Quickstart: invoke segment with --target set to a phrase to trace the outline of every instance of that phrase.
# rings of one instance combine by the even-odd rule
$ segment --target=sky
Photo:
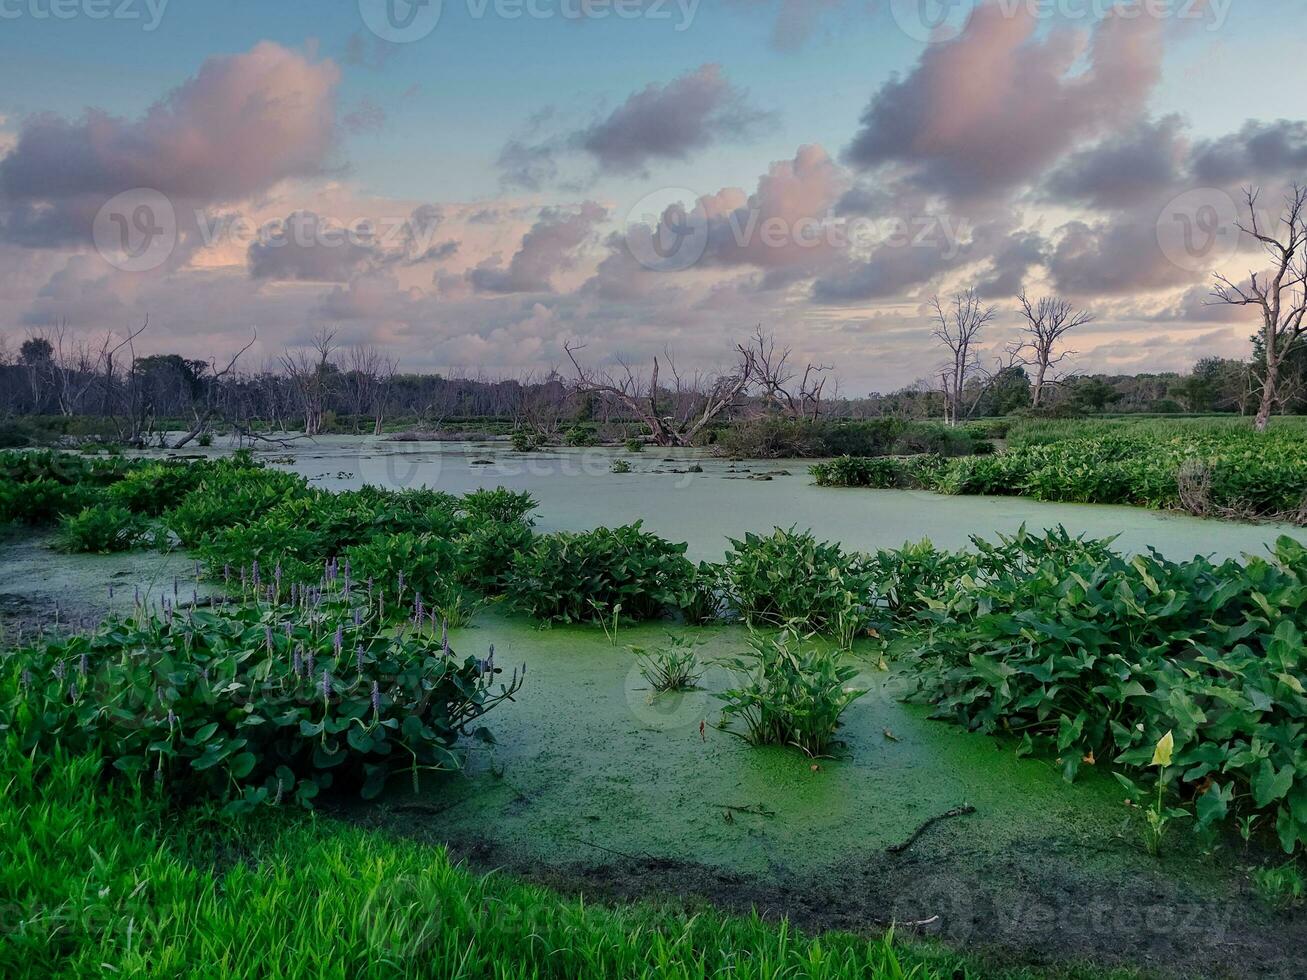
[[[936,373],[930,299],[974,287],[999,310],[986,342],[996,353],[1018,330],[1017,294],[1064,296],[1096,317],[1073,341],[1079,371],[1184,371],[1202,356],[1244,356],[1256,324],[1249,311],[1208,304],[1213,274],[1241,281],[1264,260],[1237,227],[1245,188],[1259,188],[1258,212],[1271,223],[1287,187],[1307,169],[1307,126],[1300,107],[1307,66],[1291,0],[383,0],[0,0],[0,350],[60,326],[69,345],[140,328],[137,351],[222,359],[253,339],[243,364],[252,370],[328,328],[346,345],[377,345],[408,370],[466,370],[494,376],[546,371],[564,362],[564,344],[583,345],[587,361],[647,363],[665,351],[693,369],[729,362],[733,346],[760,326],[801,359],[834,366],[846,395],[893,390]]]

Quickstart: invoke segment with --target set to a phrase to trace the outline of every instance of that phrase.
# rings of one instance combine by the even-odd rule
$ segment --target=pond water
[[[811,461],[730,462],[693,450],[650,449],[637,455],[609,449],[553,450],[529,454],[513,453],[505,444],[399,443],[380,438],[329,436],[260,455],[293,460],[285,465],[327,489],[351,489],[367,483],[394,488],[426,486],[455,493],[498,486],[529,491],[541,502],[536,521],[541,531],[582,530],[643,520],[647,529],[673,540],[689,542],[691,558],[715,560],[723,555],[729,537],[794,525],[857,551],[893,547],[928,537],[942,548],[963,548],[973,534],[988,536],[1026,526],[1036,531],[1062,525],[1073,532],[1098,537],[1117,536],[1118,548],[1131,553],[1154,547],[1176,561],[1199,554],[1222,558],[1261,553],[1282,534],[1305,537],[1303,529],[1285,525],[1246,525],[1128,507],[1045,503],[1014,497],[948,497],[925,492],[816,488],[807,472]],[[631,473],[613,474],[610,466],[618,458],[630,463]]]

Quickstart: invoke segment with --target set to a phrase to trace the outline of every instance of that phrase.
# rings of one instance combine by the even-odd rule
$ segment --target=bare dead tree
[[[331,366],[331,357],[335,350],[335,332],[324,327],[314,336],[308,348],[289,351],[282,356],[282,364],[297,390],[304,415],[304,433],[310,437],[320,434],[324,422],[326,398]]]
[[[1067,349],[1059,349],[1064,337],[1073,330],[1093,322],[1095,318],[1089,311],[1078,310],[1068,301],[1055,297],[1045,297],[1033,302],[1023,291],[1019,298],[1025,323],[1023,334],[1013,352],[1025,366],[1033,368],[1035,372],[1031,393],[1031,405],[1036,408],[1040,407],[1045,387],[1062,383],[1067,379],[1057,371],[1058,366],[1077,352]]]
[[[758,386],[765,411],[776,412],[793,419],[815,421],[820,415],[827,374],[833,366],[807,363],[801,375],[791,365],[792,348],[777,348],[774,334],[765,334],[760,325],[750,343],[756,366]],[[798,378],[798,387],[793,385]]]
[[[252,339],[234,354],[223,369],[218,370],[216,360],[210,362],[210,372],[208,377],[204,378],[202,386],[203,396],[195,411],[191,427],[173,445],[173,449],[183,448],[198,436],[205,428],[218,409],[221,395],[225,388],[224,382],[231,374],[241,356],[251,348],[257,340],[257,331],[254,331]]]
[[[1298,345],[1304,333],[1304,317],[1307,313],[1307,197],[1307,188],[1296,184],[1286,198],[1278,235],[1261,226],[1257,208],[1259,192],[1250,188],[1245,191],[1245,201],[1249,216],[1248,222],[1237,224],[1240,231],[1259,241],[1271,262],[1269,271],[1251,273],[1248,285],[1237,285],[1218,273],[1212,295],[1216,304],[1257,307],[1263,320],[1259,331],[1264,355],[1262,371],[1260,404],[1254,423],[1256,431],[1265,431],[1280,399],[1281,366]]]
[[[737,344],[738,359],[733,370],[718,373],[710,377],[699,375],[692,378],[678,372],[673,357],[665,353],[674,382],[670,390],[660,382],[661,362],[656,356],[648,379],[628,363],[618,360],[618,371],[603,371],[584,367],[576,356],[584,347],[567,344],[564,348],[576,374],[572,387],[580,394],[593,394],[613,399],[649,429],[655,443],[662,447],[689,446],[702,430],[733,407],[757,379],[757,359],[752,348]]]
[[[969,409],[966,404],[970,382],[983,377],[984,371],[979,354],[980,339],[985,327],[993,320],[997,312],[995,307],[982,305],[978,292],[973,288],[954,294],[951,306],[946,309],[937,295],[931,300],[937,322],[932,335],[948,350],[948,360],[940,369],[939,376],[945,400],[945,422],[950,425],[956,425],[971,414],[983,391],[975,395]]]

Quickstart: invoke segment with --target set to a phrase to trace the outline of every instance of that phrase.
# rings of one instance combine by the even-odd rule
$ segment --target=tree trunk
[[[1270,418],[1273,412],[1276,398],[1276,390],[1279,363],[1268,357],[1266,367],[1266,375],[1264,381],[1261,402],[1254,423],[1254,430],[1258,432],[1265,432],[1268,427]]]
[[[1041,404],[1047,369],[1047,361],[1041,359],[1038,370],[1032,394],[1032,408],[1039,408]]]

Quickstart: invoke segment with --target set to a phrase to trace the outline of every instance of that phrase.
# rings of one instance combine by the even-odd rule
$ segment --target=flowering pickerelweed
[[[372,684],[371,701],[375,716],[379,718],[381,707],[381,697],[379,683],[374,680]]]

